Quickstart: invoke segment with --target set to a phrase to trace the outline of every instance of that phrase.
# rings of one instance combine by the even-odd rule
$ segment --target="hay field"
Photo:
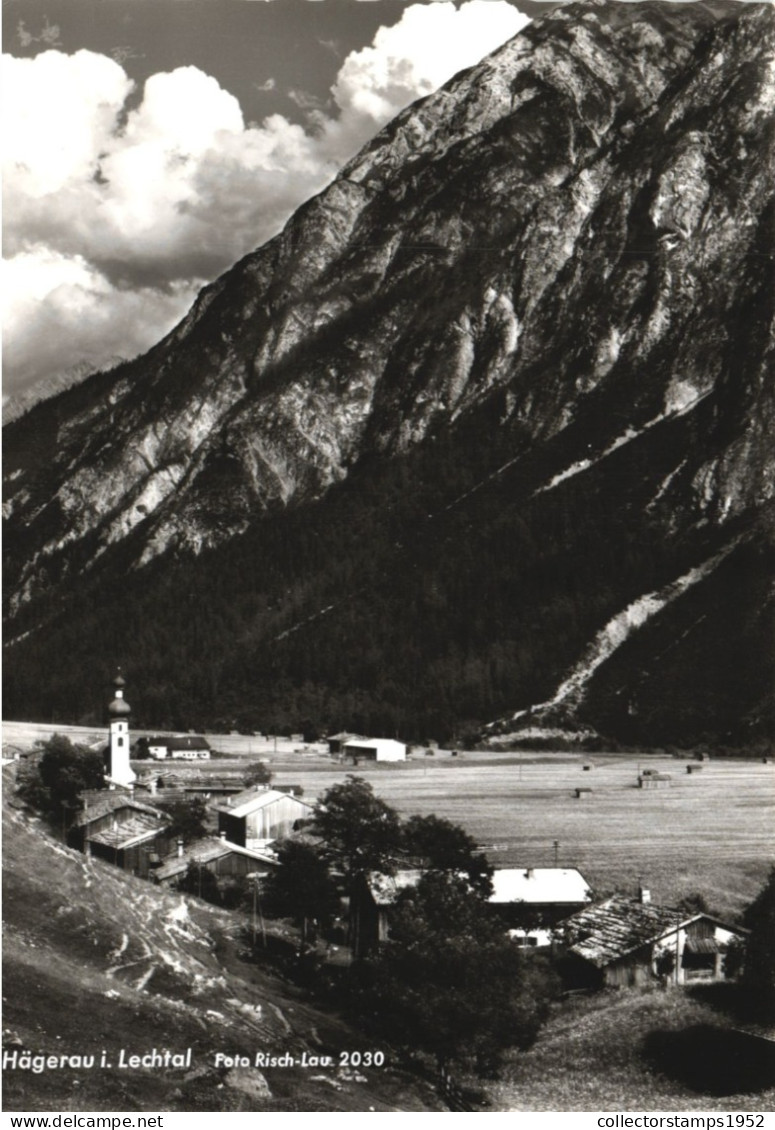
[[[710,906],[727,915],[739,912],[758,892],[775,857],[775,765],[752,760],[721,760],[705,763],[699,773],[686,774],[688,761],[651,755],[595,755],[592,771],[582,770],[588,759],[564,754],[552,756],[466,753],[455,759],[443,755],[392,765],[333,766],[317,755],[282,756],[270,759],[276,780],[302,784],[309,800],[350,771],[366,777],[379,795],[404,815],[434,813],[462,825],[476,838],[496,866],[551,866],[554,862],[553,840],[559,840],[559,865],[578,867],[597,892],[634,890],[640,879],[651,889],[654,901],[670,903],[694,892],[703,892]],[[637,788],[638,765],[673,775],[669,786],[651,791]],[[575,798],[575,787],[592,787],[593,793],[583,801]]]
[[[702,892],[710,907],[725,915],[736,914],[758,893],[775,858],[775,765],[755,760],[712,759],[690,776],[685,772],[690,760],[657,755],[596,754],[592,757],[567,753],[463,752],[454,759],[447,750],[430,757],[415,755],[405,763],[345,765],[334,764],[321,745],[305,746],[291,741],[208,734],[212,747],[230,755],[230,761],[218,760],[209,764],[223,768],[260,757],[271,765],[276,783],[301,784],[309,801],[351,772],[366,777],[377,793],[404,816],[434,813],[460,824],[475,837],[496,867],[554,865],[554,840],[559,841],[559,865],[578,867],[598,894],[633,891],[641,879],[657,902],[672,903],[689,894]],[[4,741],[26,747],[58,730],[76,741],[93,740],[100,732],[78,727],[3,723]],[[636,788],[639,767],[672,774],[671,786],[650,791]],[[577,786],[594,790],[586,800],[575,799]]]

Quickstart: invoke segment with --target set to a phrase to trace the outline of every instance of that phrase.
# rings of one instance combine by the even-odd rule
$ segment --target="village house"
[[[138,801],[130,794],[113,791],[90,791],[81,794],[83,808],[76,818],[68,834],[68,843],[88,855],[104,860],[145,878],[168,847],[166,833],[169,821],[159,810]]]
[[[144,758],[148,757],[157,760],[208,760],[211,755],[211,747],[205,738],[200,735],[183,735],[171,737],[157,736],[139,738],[135,746],[135,757]]]
[[[275,856],[267,852],[254,851],[228,841],[224,833],[217,837],[205,837],[185,846],[179,841],[175,853],[167,857],[153,873],[154,880],[164,885],[173,885],[183,877],[192,863],[218,877],[241,878],[250,875],[266,876],[280,865]]]
[[[228,798],[217,806],[219,832],[225,833],[228,841],[239,846],[253,848],[266,845],[291,833],[299,822],[311,819],[314,814],[314,806],[303,800],[288,793],[268,788],[253,788]]]
[[[381,738],[353,738],[343,744],[342,751],[345,757],[352,758],[354,763],[361,761],[390,762],[406,760],[406,744],[393,739]]]
[[[350,898],[350,943],[354,957],[359,958],[374,950],[389,938],[389,916],[391,908],[402,891],[417,884],[423,873],[420,869],[398,870],[393,876],[376,872],[362,873],[356,877]]]
[[[593,897],[591,888],[580,872],[573,868],[535,868],[497,869],[492,876],[493,892],[489,900],[490,905],[509,929],[509,936],[518,944],[526,946],[546,946],[552,943],[553,929],[558,922],[591,902]]]
[[[570,916],[562,925],[570,959],[568,967],[573,983],[594,986],[624,987],[653,983],[660,979],[679,985],[697,981],[717,981],[736,975],[739,965],[737,961],[728,965],[725,959],[728,953],[744,943],[747,933],[744,929],[727,924],[704,912],[688,913],[684,910],[652,904],[648,891],[642,889],[639,899],[616,895]]]
[[[213,772],[197,767],[180,766],[176,768],[155,768],[140,774],[136,784],[136,789],[144,789],[151,796],[156,796],[168,802],[184,799],[196,795],[205,797],[234,795],[245,791],[245,775],[243,771],[221,771]]]

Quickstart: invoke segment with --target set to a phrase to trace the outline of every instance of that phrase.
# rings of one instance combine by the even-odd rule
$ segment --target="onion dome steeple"
[[[115,689],[115,697],[108,707],[108,712],[111,718],[122,717],[128,716],[131,712],[131,708],[123,696],[123,689],[126,684],[119,667],[116,675],[112,682]]]

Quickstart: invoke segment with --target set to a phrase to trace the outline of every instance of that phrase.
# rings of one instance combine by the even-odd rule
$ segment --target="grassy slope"
[[[19,812],[4,805],[4,1046],[12,1046],[15,1037],[32,1053],[97,1055],[105,1048],[113,1069],[64,1069],[37,1074],[8,1070],[4,1074],[3,1110],[112,1110],[418,1111],[446,1109],[429,1088],[396,1067],[345,1073],[335,1069],[277,1068],[239,1074],[213,1068],[216,1051],[252,1056],[258,1051],[338,1055],[342,1049],[367,1049],[368,1043],[345,1024],[308,1006],[288,984],[240,960],[234,917],[190,900],[162,892],[113,868],[60,846]],[[118,1049],[141,1055],[155,1047],[176,1052],[192,1047],[193,1070],[118,1069]]]
[[[560,1004],[533,1049],[513,1058],[502,1082],[490,1087],[494,1110],[509,1111],[671,1111],[771,1111],[775,1102],[775,1078],[768,1090],[722,1096],[694,1090],[656,1068],[647,1053],[648,1044],[660,1046],[675,1040],[675,1034],[691,1029],[682,1052],[674,1058],[678,1071],[691,1053],[692,1041],[700,1041],[703,1031],[738,1027],[734,1019],[682,990],[640,989],[636,990],[614,990]]]

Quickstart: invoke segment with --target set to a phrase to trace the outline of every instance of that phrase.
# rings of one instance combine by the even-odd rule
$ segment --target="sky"
[[[75,369],[104,367],[147,350],[184,316],[199,289],[278,231],[299,204],[326,185],[346,161],[397,112],[516,34],[530,19],[510,0],[35,0],[4,0],[2,88],[4,255],[3,270],[4,396]]]
[[[2,128],[4,245],[3,278],[3,385],[5,397],[78,370],[101,368],[146,351],[184,316],[199,289],[280,230],[297,206],[329,183],[343,163],[399,111],[518,33],[547,4],[536,0],[3,0]]]

